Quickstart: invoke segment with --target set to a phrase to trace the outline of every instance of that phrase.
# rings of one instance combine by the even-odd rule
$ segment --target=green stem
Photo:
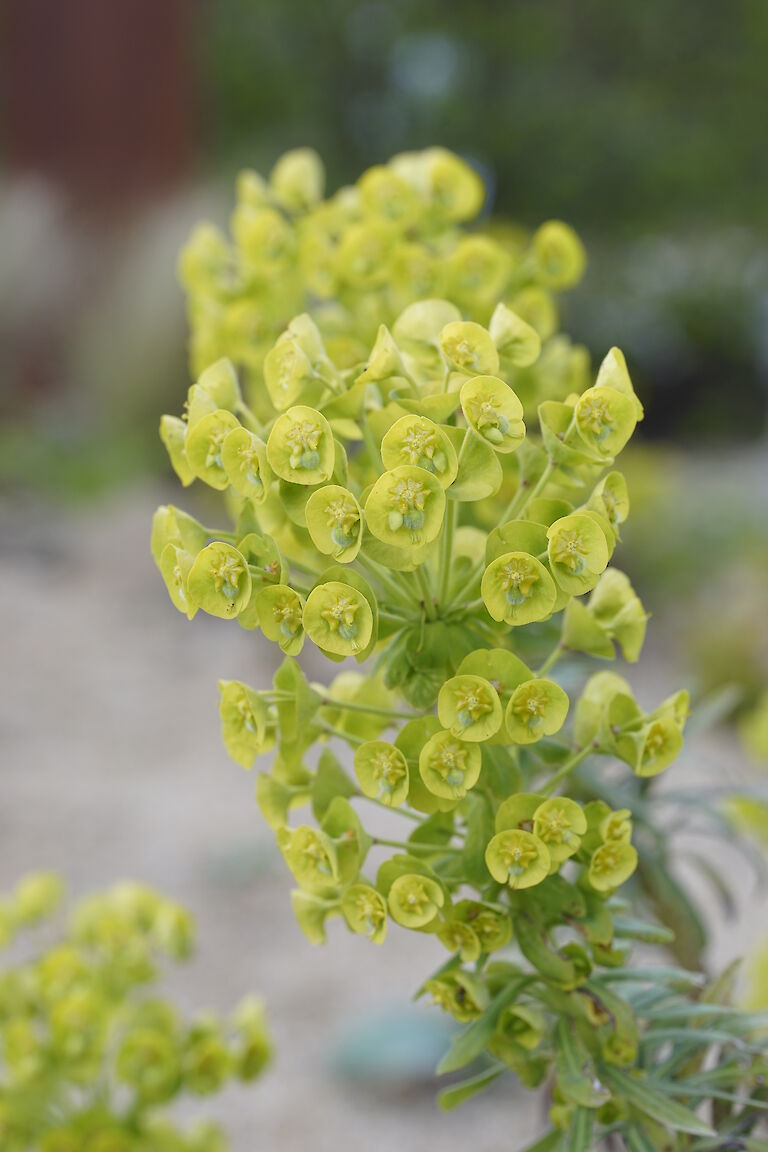
[[[548,482],[556,466],[550,461],[536,484],[529,494],[524,496],[522,503],[518,507],[518,502],[521,496],[525,494],[526,490],[523,486],[515,495],[500,519],[499,523],[504,525],[509,519],[520,517],[533,499],[540,495]],[[450,602],[455,605],[471,588],[479,572],[486,565],[484,556],[477,561],[465,582]]]
[[[364,441],[370,458],[371,465],[377,473],[383,471],[383,466],[380,453],[366,419],[362,420],[362,429]]]
[[[543,491],[550,479],[555,467],[553,461],[549,460],[546,467],[533,488],[528,493],[525,485],[521,485],[520,489],[510,503],[500,523],[505,523],[509,519],[521,517],[532,501],[538,497]],[[522,495],[522,501],[518,503]]]
[[[457,461],[458,467],[460,467],[462,458],[466,447],[469,442],[469,438],[471,434],[471,430],[468,426],[465,430],[465,434],[459,451],[457,455]]]
[[[460,606],[462,600],[470,591],[476,580],[480,570],[485,564],[485,555],[474,565],[466,580],[455,594],[451,597],[450,607]],[[477,601],[472,602],[477,604]]]
[[[458,502],[450,500],[445,514],[441,544],[439,582],[438,601],[440,605],[445,605],[447,598],[449,584],[454,535],[457,524],[458,510]]]
[[[460,854],[463,850],[456,846],[415,842],[405,842],[378,837],[372,837],[372,843],[376,846],[382,846],[398,848],[410,853],[417,851],[423,851],[448,854]]]
[[[321,574],[317,570],[306,563],[297,559],[291,557],[283,553],[283,558],[291,568],[294,568],[301,572],[314,578]]]
[[[544,676],[557,662],[565,650],[561,640],[556,645],[536,672],[537,677]]]
[[[418,583],[422,596],[422,602],[429,620],[434,621],[437,616],[434,600],[428,579],[422,565],[421,565],[414,570],[414,574]]]
[[[366,796],[361,794],[360,798],[365,800],[388,812],[396,814],[409,819],[420,824],[424,817],[420,814],[401,807],[394,807],[383,802],[373,797]]]
[[[481,597],[463,604],[459,605],[450,611],[451,618],[457,615],[461,618],[467,615],[470,615],[486,607]]]
[[[415,607],[417,603],[410,588],[406,590],[395,582],[387,571],[376,562],[365,556],[360,552],[357,557],[358,562],[371,573],[390,594],[397,603],[410,610]]]
[[[328,706],[347,710],[396,719],[410,719],[419,718],[422,714],[411,711],[399,710],[365,705],[336,699],[330,693],[320,692],[324,702]]]
[[[591,743],[586,746],[576,751],[558,770],[543,787],[539,789],[540,794],[547,796],[551,795],[563,779],[594,750]]]
[[[342,731],[329,724],[323,723],[319,725],[323,732],[354,745],[361,745],[367,742],[366,740],[353,734]]]
[[[262,426],[255,416],[250,407],[241,400],[236,404],[236,411],[244,424],[252,432],[262,437]]]
[[[409,617],[405,616],[402,612],[399,612],[393,608],[390,612],[384,612],[380,610],[378,616],[379,622],[388,624],[396,627],[400,629],[409,622]]]

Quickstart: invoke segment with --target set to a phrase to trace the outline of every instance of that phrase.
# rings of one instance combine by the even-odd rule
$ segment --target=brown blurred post
[[[19,322],[13,331],[3,331],[3,409],[14,411],[78,383],[68,377],[72,335],[90,303],[98,298],[114,267],[115,254],[137,215],[182,183],[190,165],[193,142],[193,37],[198,5],[192,0],[0,0],[0,123],[6,175],[12,179],[40,178],[55,191],[62,215],[57,223],[75,256],[59,295]],[[30,275],[45,276],[44,264],[35,263]]]
[[[188,0],[4,0],[0,77],[4,117],[5,153],[11,171],[40,174],[70,192],[78,205],[94,210],[126,205],[175,186],[189,166],[192,141],[192,85],[191,36],[195,5]]]

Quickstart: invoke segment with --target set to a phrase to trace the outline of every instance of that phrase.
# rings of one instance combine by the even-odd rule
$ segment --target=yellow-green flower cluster
[[[638,660],[648,619],[627,575],[610,565],[630,508],[626,482],[614,463],[644,415],[621,351],[609,349],[593,378],[586,365],[565,367],[546,320],[546,294],[577,281],[583,266],[581,246],[567,227],[550,222],[513,254],[490,236],[459,231],[483,201],[474,173],[443,152],[398,158],[325,203],[317,162],[306,152],[287,158],[268,184],[247,178],[236,217],[237,252],[213,244],[228,272],[195,269],[198,326],[205,302],[228,287],[241,306],[245,269],[264,347],[249,360],[222,327],[180,417],[164,417],[161,432],[182,483],[197,479],[222,494],[230,526],[215,530],[169,505],[156,512],[151,546],[175,606],[190,617],[200,610],[262,632],[286,654],[270,689],[260,692],[238,681],[220,682],[222,735],[231,757],[246,768],[273,752],[271,768],[257,775],[256,799],[296,884],[292,899],[298,923],[312,942],[324,942],[329,920],[380,945],[391,926],[434,936],[448,957],[421,991],[469,1027],[446,1071],[487,1053],[494,1076],[507,1067],[530,1086],[550,1076],[556,1087],[553,1121],[586,1150],[585,1133],[635,1109],[674,1130],[681,1113],[644,1112],[625,1070],[647,1065],[642,1014],[617,985],[633,940],[669,945],[670,895],[664,843],[649,818],[651,778],[670,766],[681,750],[689,699],[683,691],[646,711],[622,675],[590,669],[589,660]],[[296,658],[307,643],[335,663],[354,657],[330,683],[309,683]],[[430,283],[397,273],[420,246],[432,262]],[[278,312],[295,288],[295,314],[266,336],[277,315],[259,307],[264,284]],[[255,407],[245,403],[240,384],[262,374],[265,391]]]
[[[583,245],[569,226],[552,220],[527,237],[523,230],[500,227],[466,229],[482,211],[487,196],[481,180],[473,168],[443,148],[402,154],[365,172],[357,182],[326,198],[323,162],[308,148],[282,155],[267,179],[250,170],[239,174],[230,238],[209,222],[196,227],[182,253],[179,270],[187,296],[191,331],[190,362],[195,376],[224,355],[232,359],[243,375],[247,397],[259,416],[266,414],[276,386],[288,394],[300,380],[308,383],[323,376],[323,364],[284,334],[293,317],[309,311],[321,331],[333,362],[346,369],[364,360],[379,323],[390,324],[410,304],[420,299],[449,298],[472,319],[486,324],[500,299],[528,323],[508,322],[492,330],[502,360],[519,369],[526,403],[537,399],[538,375],[527,370],[544,339],[551,381],[557,376],[560,393],[584,370],[585,352],[555,334],[558,320],[555,294],[578,283],[586,266]]]
[[[153,991],[160,960],[184,960],[192,950],[195,934],[187,911],[149,889],[128,882],[86,898],[66,917],[60,914],[64,886],[56,875],[43,873],[26,876],[1,906],[6,946],[17,932],[60,917],[60,933],[39,952],[28,941],[21,960],[0,969],[0,1145],[5,1152],[147,1152],[221,1152],[225,1147],[224,1134],[217,1125],[202,1122],[186,1130],[163,1114],[162,1108],[185,1094],[202,1097],[218,1092],[233,1078],[249,1082],[269,1063],[271,1046],[260,1001],[246,999],[228,1020],[206,1014],[190,1021]]]

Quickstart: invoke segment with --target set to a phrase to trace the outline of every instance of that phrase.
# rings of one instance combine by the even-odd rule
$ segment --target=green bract
[[[545,286],[553,288],[563,288],[578,282],[583,273],[586,261],[584,248],[575,232],[567,225],[560,221],[552,220],[542,225],[535,234],[533,240],[533,254],[539,279]]]
[[[444,903],[444,895],[441,887],[437,882],[426,876],[406,874],[396,878],[389,889],[388,898],[388,906],[393,919],[403,927],[415,929],[424,927],[434,920]]]
[[[352,492],[342,486],[329,484],[312,493],[306,505],[305,511],[307,528],[315,546],[323,555],[331,555],[339,563],[352,563],[359,552],[363,533],[363,515],[359,504]]]
[[[609,841],[598,848],[591,858],[588,875],[589,883],[599,891],[610,891],[622,884],[634,873],[637,865],[637,852],[630,844],[614,841]]]
[[[473,219],[482,208],[485,198],[485,191],[482,181],[474,169],[447,150],[434,147],[421,154],[404,154],[393,161],[394,168],[410,174],[416,185],[425,195],[431,211],[436,218],[451,224]]]
[[[426,788],[436,796],[458,801],[478,782],[483,758],[479,748],[457,738],[450,732],[439,732],[432,735],[422,749],[419,758],[419,771]]]
[[[368,646],[373,631],[373,616],[367,600],[358,589],[340,581],[329,581],[316,587],[310,594],[305,605],[303,616],[304,629],[312,641],[325,652],[346,657],[361,652]]]
[[[173,469],[185,487],[190,485],[195,479],[195,475],[187,459],[185,449],[186,425],[182,419],[169,415],[164,415],[160,422],[160,437],[168,453]]]
[[[502,884],[507,884],[513,889],[524,889],[541,883],[549,873],[550,865],[550,855],[546,845],[539,837],[530,832],[522,830],[507,830],[493,836],[486,849],[485,858],[488,869],[495,880]]]
[[[683,739],[680,725],[670,716],[661,716],[645,724],[637,732],[629,732],[617,738],[617,752],[631,764],[638,776],[654,776],[665,770],[678,756],[682,748]]]
[[[238,494],[260,504],[267,498],[272,477],[266,455],[266,446],[263,441],[245,428],[238,426],[228,433],[223,442],[220,454],[222,465],[229,482]]]
[[[194,475],[216,489],[223,490],[229,486],[230,480],[223,459],[223,450],[224,442],[229,434],[240,426],[236,417],[227,410],[220,409],[203,416],[187,433],[185,443],[185,455],[190,468]]]
[[[457,321],[449,322],[442,330],[439,338],[441,350],[450,368],[464,377],[474,377],[495,374],[499,366],[499,358],[496,346],[489,332],[480,325],[471,321]]]
[[[545,679],[531,679],[516,687],[509,700],[505,715],[506,728],[510,738],[514,743],[527,744],[538,740],[543,736],[549,736],[559,731],[565,721],[569,706],[569,698],[562,688],[553,681]]]
[[[270,175],[270,181],[278,202],[290,212],[302,212],[315,205],[322,197],[325,180],[324,167],[320,158],[314,150],[307,148],[300,148],[284,154],[275,165]]]
[[[433,473],[417,466],[401,465],[386,472],[376,481],[365,503],[366,520],[371,532],[384,543],[403,548],[430,543],[440,532],[445,506],[445,496],[440,482]]]
[[[588,351],[558,332],[558,291],[579,280],[586,257],[568,225],[551,220],[532,234],[496,221],[471,222],[483,203],[483,185],[472,168],[440,148],[400,155],[326,200],[317,156],[302,149],[278,161],[269,181],[248,172],[239,179],[230,240],[211,227],[196,230],[181,259],[181,276],[190,301],[192,376],[184,417],[164,417],[160,432],[183,484],[198,476],[219,492],[224,528],[209,529],[169,505],[157,510],[151,548],[177,609],[231,617],[287,654],[267,690],[221,681],[221,722],[226,749],[245,768],[274,746],[272,765],[258,776],[255,798],[298,885],[290,898],[301,930],[316,944],[333,925],[382,943],[389,918],[435,948],[437,971],[413,984],[462,1024],[439,1068],[451,1074],[477,1061],[478,1073],[447,1088],[441,1102],[449,1109],[510,1071],[526,1086],[548,1085],[551,1129],[535,1146],[545,1152],[584,1152],[614,1142],[636,1152],[756,1142],[763,1109],[764,1025],[728,1006],[730,976],[703,986],[695,973],[706,938],[675,865],[679,811],[698,811],[732,838],[764,834],[765,804],[746,793],[723,804],[710,793],[659,792],[654,779],[680,754],[689,696],[680,692],[646,711],[623,676],[595,669],[595,661],[639,659],[648,617],[627,575],[608,564],[630,511],[626,480],[613,464],[643,415],[622,352],[612,347],[593,376]],[[203,1092],[219,1085],[227,1062],[219,1030],[202,1021],[179,1052],[168,1020],[137,1021],[121,1065],[148,1092],[165,1093],[176,1075]],[[104,1044],[98,1002],[74,999],[57,1018],[56,1043],[67,1053],[78,1035],[91,1053]],[[32,1042],[23,1019],[2,1040],[5,1059],[22,1069]],[[59,956],[44,981],[76,984],[82,957]],[[633,941],[669,952],[675,964],[633,964]],[[689,861],[727,897],[715,853]],[[313,642],[311,684],[297,661],[307,634]],[[0,941],[14,932],[16,912],[0,904]],[[111,955],[128,954],[123,933],[103,934]],[[353,656],[361,667],[324,675],[323,665]],[[183,943],[183,925],[164,929]]]
[[[282,650],[289,655],[296,655],[302,649],[304,638],[303,616],[304,604],[301,596],[288,585],[279,584],[264,588],[256,594],[256,610],[261,628],[268,639],[278,642]]]
[[[519,315],[507,307],[502,302],[496,306],[490,321],[489,331],[504,364],[521,368],[528,367],[537,360],[541,350],[541,339],[537,331]]]
[[[547,618],[554,608],[557,596],[555,585],[549,572],[537,558],[525,552],[507,552],[488,564],[482,578],[482,599],[490,615],[496,620],[519,626]]]
[[[159,567],[169,593],[172,602],[178,610],[185,613],[189,619],[193,619],[199,607],[191,598],[188,585],[190,571],[194,562],[193,556],[176,545],[169,543],[164,547],[160,556]]]
[[[188,597],[195,606],[212,615],[227,619],[238,615],[248,603],[251,593],[251,576],[246,559],[235,547],[217,540],[201,550],[192,564],[187,577]]]
[[[438,696],[438,714],[441,724],[462,741],[483,741],[494,735],[501,726],[503,714],[498,694],[491,683],[480,676],[465,674],[456,676],[445,682]]]
[[[332,433],[328,422],[321,413],[312,408],[296,404],[276,419],[267,441],[267,459],[275,475],[294,484],[309,485],[324,483],[330,479],[334,468],[334,447]]]
[[[286,828],[278,830],[277,839],[278,845],[293,876],[301,888],[314,893],[322,893],[333,891],[338,883],[339,873],[338,857],[336,847],[331,838],[324,833],[308,826],[301,826],[292,831]]]
[[[409,773],[407,761],[401,750],[393,745],[381,740],[371,740],[357,748],[354,758],[354,770],[361,788],[365,795],[381,801],[385,805],[395,807],[403,803],[408,796],[409,784]]]
[[[488,992],[482,982],[461,969],[454,969],[426,982],[424,990],[430,994],[434,1003],[450,1014],[456,1020],[461,1023],[468,1023],[477,1019],[488,1006]]]
[[[275,717],[266,700],[241,682],[220,680],[219,684],[220,696],[220,710],[222,725],[222,738],[229,755],[245,768],[252,768],[255,757],[270,750],[275,744]]]
[[[547,846],[551,862],[557,865],[576,853],[580,845],[580,836],[587,830],[587,822],[582,809],[573,801],[564,797],[555,797],[540,804],[533,813],[533,833]]]
[[[548,547],[547,552],[552,571],[556,581],[565,592],[574,595],[579,595],[594,588],[608,563],[609,551],[605,533],[599,524],[583,513],[576,513],[557,520],[547,530]]]
[[[462,900],[455,904],[452,911],[454,919],[465,923],[471,928],[481,947],[481,951],[489,954],[507,946],[511,936],[511,921],[504,906],[470,900]]]
[[[445,489],[456,479],[458,467],[457,455],[449,438],[441,428],[428,418],[414,414],[400,417],[385,434],[381,443],[381,454],[383,463],[386,468],[394,469],[403,464],[414,465],[434,474]]]
[[[354,884],[346,890],[342,899],[341,910],[350,929],[357,934],[366,936],[375,943],[382,943],[386,937],[387,915],[387,902],[376,889],[366,884]]]
[[[513,452],[519,447],[525,436],[525,425],[523,421],[523,408],[516,394],[501,380],[491,375],[477,375],[462,384],[460,395],[462,410],[469,425],[475,432],[489,442],[496,451],[503,453]]]
[[[154,561],[160,566],[162,553],[167,544],[172,543],[194,557],[206,543],[210,534],[193,518],[172,505],[162,505],[155,511],[152,524],[151,548]]]
[[[604,386],[596,386],[585,391],[577,402],[575,409],[576,425],[583,439],[591,449],[606,457],[613,458],[625,445],[633,433],[637,418],[633,397]]]

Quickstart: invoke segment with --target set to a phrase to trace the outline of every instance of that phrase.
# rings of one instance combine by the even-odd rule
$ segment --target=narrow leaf
[[[601,1071],[601,1076],[617,1096],[622,1096],[631,1104],[646,1115],[671,1129],[695,1135],[706,1136],[714,1135],[712,1128],[692,1111],[675,1100],[670,1098],[650,1082],[629,1075],[614,1068],[604,1067]]]
[[[597,1108],[610,1098],[610,1092],[602,1086],[589,1066],[588,1058],[569,1023],[562,1018],[558,1023],[555,1033],[556,1076],[557,1087],[566,1099],[584,1108]]]
[[[586,1108],[580,1108],[574,1113],[568,1135],[568,1152],[593,1152],[592,1138],[593,1134],[593,1113]]]
[[[551,1130],[549,1133],[532,1143],[526,1146],[521,1152],[564,1152],[564,1133],[557,1130]]]
[[[635,1126],[626,1129],[621,1135],[626,1145],[629,1152],[659,1152],[658,1145],[654,1143],[643,1128]]]
[[[445,1111],[450,1111],[474,1096],[486,1090],[505,1070],[501,1067],[494,1067],[480,1073],[475,1076],[442,1091],[438,1096],[440,1108]]]

